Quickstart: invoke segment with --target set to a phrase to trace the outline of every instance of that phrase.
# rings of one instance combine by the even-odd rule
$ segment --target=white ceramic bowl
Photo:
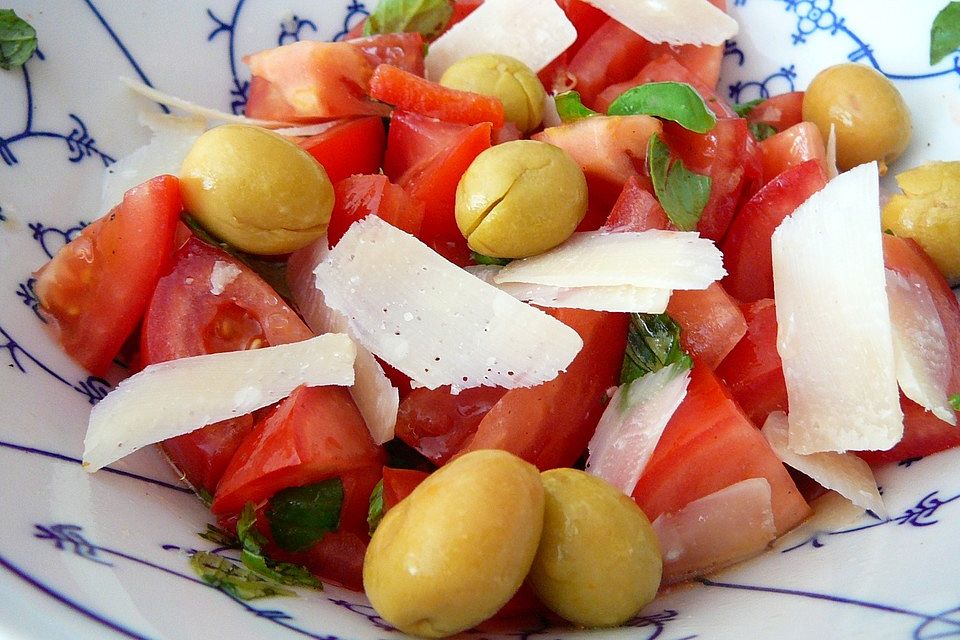
[[[115,0],[13,0],[12,7],[38,27],[41,51],[22,69],[0,74],[0,638],[314,638],[356,640],[398,636],[356,595],[333,588],[292,598],[241,603],[199,582],[188,567],[186,550],[211,546],[196,535],[211,518],[152,450],[142,451],[91,477],[78,464],[87,412],[111,383],[88,375],[65,357],[43,332],[30,286],[31,273],[98,212],[100,175],[106,163],[141,145],[148,136],[137,123],[137,112],[157,107],[132,95],[117,82],[119,76],[140,78],[167,92],[226,110],[241,108],[247,76],[239,57],[298,37],[332,39],[365,14],[364,3],[328,0],[166,0],[162,3]],[[659,598],[625,628],[598,632],[537,628],[519,630],[511,636],[563,638],[590,635],[606,638],[943,638],[960,636],[960,451],[882,470],[878,475],[891,515],[890,520],[827,518],[789,536],[765,556]],[[930,25],[943,0],[735,0],[732,11],[741,23],[741,33],[727,46],[722,91],[737,102],[803,87],[819,68],[848,59],[865,61],[896,77],[917,124],[914,142],[898,168],[957,155],[960,77],[954,56],[931,69],[926,59]]]

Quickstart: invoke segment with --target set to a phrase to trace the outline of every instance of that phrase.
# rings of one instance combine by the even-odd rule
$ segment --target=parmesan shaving
[[[346,335],[329,334],[304,341],[253,350],[220,353],[173,360],[150,366],[122,382],[92,409],[84,443],[83,466],[93,472],[147,445],[188,433],[208,424],[243,415],[276,402],[287,396],[298,386],[348,385],[353,382],[354,344]]]
[[[669,290],[680,289],[704,289],[727,274],[722,265],[722,255],[712,242],[693,232],[651,230],[642,232],[622,232],[610,233],[602,231],[577,233],[555,249],[536,256],[514,261],[503,268],[495,278],[496,284],[513,283],[538,284],[565,288],[607,286],[626,286]]]
[[[469,15],[431,43],[425,64],[427,78],[436,82],[448,67],[462,59],[474,55],[491,53],[508,55],[522,61],[535,72],[539,72],[571,45],[577,38],[577,30],[554,0],[486,0]]]
[[[725,41],[738,33],[738,24],[732,17],[706,0],[585,0],[652,43],[664,42],[673,45],[693,44],[722,45]]]
[[[841,174],[805,202],[775,230],[772,239],[772,259],[778,330],[778,343],[788,395],[790,449],[805,455],[821,451],[886,450],[895,445],[903,436],[903,416],[900,408],[881,239],[877,164],[871,162]]]
[[[849,453],[823,452],[804,455],[793,452],[788,445],[788,420],[784,413],[777,411],[769,415],[762,429],[762,433],[779,459],[785,464],[810,477],[826,489],[835,491],[860,508],[871,511],[880,518],[887,518],[887,511],[877,487],[873,472],[867,463],[855,455]]]
[[[212,267],[210,277],[210,294],[217,296],[222,294],[227,286],[237,278],[242,272],[236,265],[228,262],[217,260]]]
[[[345,315],[350,333],[366,348],[428,389],[450,384],[454,391],[482,385],[512,388],[533,386],[551,379],[568,366],[582,347],[582,340],[574,330],[546,314],[485,283],[439,256],[417,239],[372,215],[354,224],[315,270],[317,287],[323,292],[327,305]]]
[[[399,393],[374,357],[367,349],[357,345],[357,353],[354,365],[355,380],[349,390],[376,444],[382,444],[394,438],[399,405]],[[350,333],[347,321],[343,315],[327,306],[322,293],[315,286],[314,268],[329,255],[328,239],[324,235],[311,244],[291,254],[287,264],[287,281],[294,299],[307,325],[316,333]]]
[[[828,179],[831,180],[840,174],[839,170],[837,166],[837,142],[836,127],[834,123],[831,123],[830,130],[826,144],[825,155],[826,171]]]

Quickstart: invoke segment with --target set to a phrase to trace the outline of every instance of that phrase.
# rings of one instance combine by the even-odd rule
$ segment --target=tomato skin
[[[374,445],[364,422],[346,389],[342,387],[322,387],[300,387],[278,404],[275,410],[258,422],[236,451],[218,486],[211,509],[217,516],[239,512],[247,502],[259,503],[284,488],[305,485],[375,466],[378,476],[384,457],[381,448]]]
[[[377,175],[354,175],[334,184],[335,202],[327,230],[327,235],[330,246],[334,246],[353,223],[369,215],[373,214],[396,227],[413,235],[419,235],[425,209],[422,203],[415,201],[399,186],[391,183],[385,175]]]
[[[749,111],[747,118],[749,122],[767,124],[773,127],[777,132],[781,132],[803,121],[802,114],[803,91],[794,91],[771,97],[758,104]]]
[[[614,204],[604,224],[601,228],[607,231],[630,231],[637,232],[655,229],[665,230],[674,228],[659,202],[648,187],[644,186],[635,176],[631,176],[624,185],[620,195]]]
[[[827,177],[821,163],[814,159],[802,163],[785,171],[769,182],[741,207],[734,218],[720,246],[728,274],[721,282],[728,292],[743,303],[773,297],[773,280],[771,238],[775,228],[803,202],[826,185]]]
[[[770,448],[763,436],[743,414],[722,384],[707,366],[695,361],[686,397],[669,422],[632,495],[651,521],[664,513],[674,512],[692,501],[748,478],[763,477],[770,481],[775,525],[779,535],[788,531],[809,515],[810,510],[786,469]]]
[[[374,67],[380,64],[389,64],[419,76],[424,76],[424,57],[425,45],[422,35],[416,31],[405,33],[393,33],[379,34],[363,37],[352,38],[345,41],[364,52]]]
[[[39,302],[39,308],[54,338],[72,358],[94,375],[103,375],[109,368],[113,359],[140,322],[157,281],[169,264],[182,205],[178,179],[165,175],[150,180],[126,192],[121,203],[103,217],[84,228],[81,233],[35,273],[35,289]]]
[[[600,92],[608,85],[629,80],[633,76],[642,68],[649,45],[646,40],[612,18],[608,18],[580,47],[570,60],[565,70],[576,79],[575,90],[579,92],[583,103],[588,106],[595,106],[595,101]],[[605,112],[605,108],[599,110]]]
[[[186,481],[197,491],[202,490],[213,496],[219,481],[230,462],[237,448],[253,427],[254,421],[251,413],[238,418],[230,419],[204,426],[190,433],[168,439],[160,443],[160,447],[169,460],[181,473]]]
[[[826,154],[825,145],[820,131],[812,122],[802,122],[776,134],[759,143],[761,153],[763,176],[763,183],[768,182],[788,169],[810,160],[818,160],[826,171]]]
[[[384,512],[395,506],[412,492],[430,474],[419,470],[384,467],[382,476],[383,482],[383,490]]]
[[[685,351],[712,369],[716,368],[747,332],[747,324],[743,315],[735,301],[727,294],[719,283],[714,282],[705,290],[677,290],[672,293],[666,312],[681,326],[681,343]]]
[[[302,139],[297,144],[315,158],[324,168],[332,184],[336,184],[354,174],[376,174],[382,164],[386,140],[386,134],[382,118],[373,116],[347,120],[319,134]]]
[[[504,126],[504,110],[502,102],[494,97],[449,88],[388,64],[382,64],[377,66],[370,80],[370,96],[401,109],[448,122],[471,125],[490,122],[495,130]]]

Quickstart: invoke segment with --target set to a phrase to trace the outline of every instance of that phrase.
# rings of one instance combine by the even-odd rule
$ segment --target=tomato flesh
[[[373,174],[378,172],[383,160],[386,136],[382,118],[372,116],[344,121],[323,132],[299,141],[298,145],[313,156],[324,168],[332,185],[355,174]]]
[[[335,184],[335,204],[328,224],[327,235],[330,246],[334,246],[353,223],[372,214],[413,235],[419,235],[424,215],[424,207],[422,203],[415,201],[400,187],[392,183],[383,175],[354,175]]]
[[[714,370],[746,333],[747,325],[743,315],[735,301],[727,294],[719,283],[714,282],[705,290],[679,290],[672,293],[666,312],[681,326],[681,344],[687,353],[696,358]]]

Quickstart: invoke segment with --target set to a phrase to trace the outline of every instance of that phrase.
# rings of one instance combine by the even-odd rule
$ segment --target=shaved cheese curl
[[[353,342],[344,334],[328,334],[303,341],[258,349],[202,355],[153,364],[122,382],[92,409],[84,444],[83,464],[87,471],[95,471],[147,445],[191,432],[206,425],[243,415],[281,400],[299,386],[349,385],[353,383],[353,363],[356,351]]]
[[[900,407],[880,229],[878,168],[874,162],[854,168],[830,181],[825,188],[813,195],[776,229],[772,238],[773,273],[778,329],[778,343],[788,395],[789,447],[798,453],[856,450],[887,450],[903,437],[903,416]]]
[[[373,216],[354,223],[322,263],[315,269],[317,287],[323,292],[327,304],[347,317],[350,334],[363,346],[422,386],[434,388],[448,384],[456,391],[477,386],[530,387],[551,379],[567,368],[584,344],[576,331],[548,315],[487,284],[440,256],[414,237]]]
[[[663,42],[674,45],[693,44],[721,45],[726,40],[736,35],[738,31],[738,24],[732,17],[706,0],[584,0],[648,40],[655,43]]]

